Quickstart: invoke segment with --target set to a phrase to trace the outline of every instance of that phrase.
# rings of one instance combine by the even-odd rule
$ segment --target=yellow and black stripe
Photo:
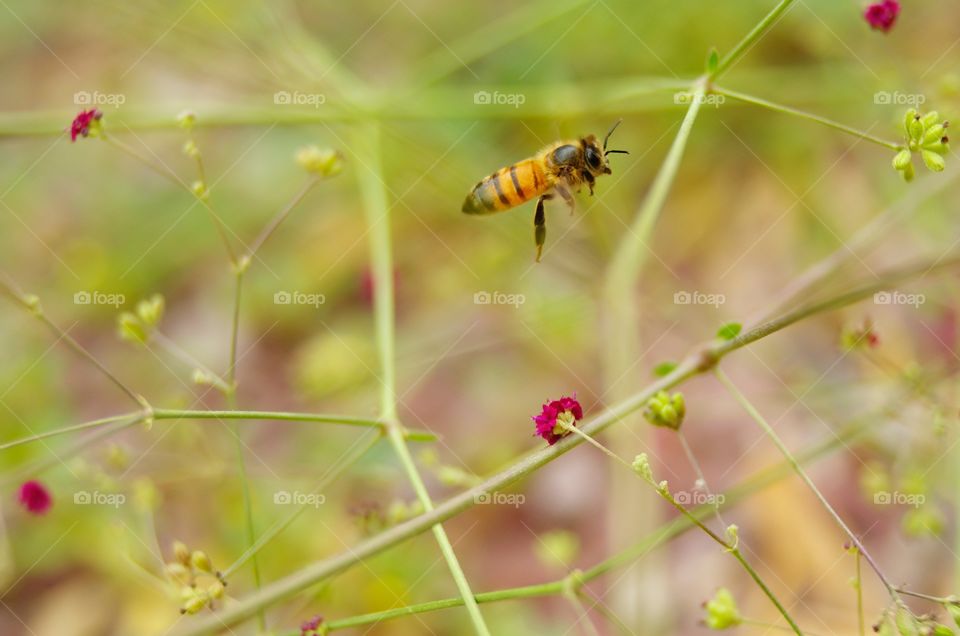
[[[539,196],[552,186],[538,159],[530,158],[502,169],[480,181],[465,199],[462,211],[469,214],[488,214],[509,209]]]

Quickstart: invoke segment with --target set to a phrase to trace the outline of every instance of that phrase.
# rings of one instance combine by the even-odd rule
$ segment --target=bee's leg
[[[555,189],[568,206],[570,210],[570,214],[573,215],[575,208],[575,200],[569,189],[565,185],[556,184]]]
[[[534,220],[536,252],[536,262],[540,262],[546,235],[544,205],[544,201],[552,198],[551,194],[544,194],[538,200]]]
[[[594,190],[595,178],[591,173],[587,171],[583,171],[582,175],[583,179],[587,182],[589,189],[590,195],[593,196],[594,194]]]

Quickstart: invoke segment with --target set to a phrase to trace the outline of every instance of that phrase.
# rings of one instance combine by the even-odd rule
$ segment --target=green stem
[[[698,517],[677,501],[669,491],[656,483],[638,474],[628,462],[583,431],[574,426],[566,426],[567,430],[580,436],[609,456],[628,468],[635,475],[643,479],[653,486],[657,493],[693,524],[724,549],[732,554],[781,614],[798,636],[804,636],[788,612],[750,564],[745,559],[735,545],[722,538],[712,530]]]
[[[262,246],[285,220],[297,205],[301,202],[314,186],[318,184],[321,179],[319,176],[313,176],[308,181],[294,196],[267,224],[261,231],[248,250],[247,253],[248,260],[252,260],[254,256]]]
[[[864,546],[861,540],[847,525],[805,471],[770,425],[754,406],[718,366],[715,370],[715,375],[733,397],[760,427],[790,464],[794,471],[806,484],[831,516],[866,560],[895,601],[900,600],[896,589],[890,582]]]
[[[620,294],[633,284],[639,277],[653,229],[664,206],[667,197],[677,174],[683,154],[706,91],[704,82],[699,80],[695,83],[691,96],[691,101],[676,137],[636,215],[635,219],[616,252],[608,270],[608,293],[618,297],[615,301],[620,304],[626,304]]]
[[[953,597],[944,597],[926,594],[907,590],[901,587],[896,587],[896,591],[901,594],[921,599],[940,604],[951,603],[956,603],[956,599]]]
[[[0,292],[9,297],[36,318],[52,332],[57,340],[61,340],[82,357],[94,366],[108,379],[136,403],[142,407],[147,406],[144,398],[136,393],[101,363],[98,359],[71,336],[48,317],[43,310],[38,297],[23,293],[13,281],[3,274],[0,278]]]
[[[222,220],[215,212],[208,200],[209,192],[205,192],[201,197],[196,193],[171,170],[164,165],[145,156],[128,145],[116,139],[111,135],[103,134],[102,138],[111,145],[140,162],[148,168],[172,182],[176,186],[184,190],[193,197],[197,199],[206,210],[213,221],[220,239],[228,255],[231,264],[236,265],[237,261],[236,253],[227,235],[227,228]],[[206,190],[208,186],[202,178],[204,174],[201,161],[198,156],[197,161],[202,184]]]
[[[49,438],[60,435],[102,426],[129,419],[142,419],[142,413],[132,412],[98,419],[50,431],[34,434],[27,437],[0,444],[0,450],[4,450],[25,444]]]
[[[628,397],[643,379],[636,362],[643,352],[636,326],[642,322],[638,287],[650,249],[651,237],[677,174],[684,151],[703,100],[705,90],[702,80],[693,84],[694,94],[675,138],[629,228],[623,235],[605,272],[600,319],[602,329],[607,335],[601,340],[604,383],[607,394],[613,402]],[[610,475],[610,511],[616,511],[617,518],[608,521],[607,542],[615,548],[632,540],[632,533],[650,530],[657,525],[661,511],[655,498],[645,491],[637,493],[632,483],[616,471]],[[661,595],[655,590],[649,599],[636,600],[619,593],[612,600],[614,608],[622,613],[627,620],[642,631],[659,631],[666,622]],[[650,585],[667,565],[653,557],[645,571],[631,573],[623,590]],[[649,434],[645,427],[636,432],[634,425],[620,429],[621,443],[630,443]]]
[[[715,81],[724,74],[749,51],[752,46],[756,43],[791,6],[795,0],[781,0],[775,8],[769,13],[727,54],[722,58],[710,76],[710,81]]]
[[[348,415],[270,411],[153,409],[151,418],[157,421],[186,419],[209,420],[258,420],[291,421],[326,423],[368,428],[384,429],[385,423],[379,420]],[[143,413],[131,412],[94,420],[41,433],[4,443],[0,446],[1,450],[81,430],[96,428],[130,418],[143,419]],[[433,432],[421,429],[405,429],[406,440],[418,442],[429,442],[438,440]]]
[[[404,430],[397,419],[396,404],[396,383],[394,329],[394,292],[390,217],[380,163],[382,156],[380,123],[372,123],[363,132],[363,168],[358,170],[370,234],[376,339],[381,371],[381,416],[387,423],[388,437],[426,514],[433,511],[433,503],[406,444]],[[444,529],[439,522],[430,527],[437,542],[466,607],[475,631],[479,636],[489,636],[489,631],[480,612],[472,591]]]
[[[236,561],[223,571],[224,578],[228,577],[239,568],[256,555],[271,541],[294,522],[294,521],[312,505],[306,502],[293,511],[286,517],[278,521],[258,538]],[[310,494],[319,494],[371,450],[381,438],[383,434],[377,434],[366,444],[354,447],[347,455],[339,459],[335,466],[330,469],[310,492]]]
[[[859,636],[866,636],[865,625],[865,620],[863,602],[861,556],[858,550],[855,553],[855,576],[857,600],[858,625],[859,631]]]
[[[242,440],[238,423],[233,422],[229,429],[234,437],[239,478],[243,502],[243,509],[246,540],[249,552],[251,550],[250,560],[255,589],[259,591],[262,586],[260,569],[257,551],[253,549],[256,544],[256,531],[254,520],[252,498],[245,457],[245,446]],[[236,404],[236,385],[235,380],[231,378],[230,383],[231,390],[226,395],[227,403],[231,410],[235,410]],[[261,607],[257,614],[258,623],[261,633],[267,633],[266,609]],[[231,370],[233,367],[233,357],[232,359]]]
[[[590,636],[600,636],[596,628],[590,618],[589,612],[583,604],[577,591],[576,590],[566,589],[563,595],[571,605],[576,615],[576,624],[584,624],[584,631]]]
[[[860,130],[818,115],[742,93],[718,87],[713,87],[712,92],[740,101],[769,109],[778,112],[809,120],[870,142],[897,151],[903,149],[904,145],[889,141]]]
[[[793,632],[799,636],[803,636],[803,633],[784,607],[755,570],[744,558],[738,549],[734,548],[729,551],[748,573],[757,585],[775,606],[782,616],[788,623]]]

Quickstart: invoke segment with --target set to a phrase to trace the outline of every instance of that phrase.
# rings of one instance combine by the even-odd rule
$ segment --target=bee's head
[[[595,176],[612,173],[607,156],[610,154],[628,154],[627,150],[607,150],[607,143],[612,133],[619,125],[623,119],[616,121],[605,136],[602,144],[600,144],[594,135],[589,135],[582,140],[584,152],[584,157],[588,170]]]

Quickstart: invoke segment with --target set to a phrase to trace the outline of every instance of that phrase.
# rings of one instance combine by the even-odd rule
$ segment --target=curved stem
[[[847,525],[805,471],[770,425],[754,406],[719,367],[714,370],[716,376],[734,398],[760,427],[790,464],[793,469],[811,490],[823,506],[867,561],[894,600],[900,600],[896,589],[890,582],[879,566],[866,549],[860,539]]]

